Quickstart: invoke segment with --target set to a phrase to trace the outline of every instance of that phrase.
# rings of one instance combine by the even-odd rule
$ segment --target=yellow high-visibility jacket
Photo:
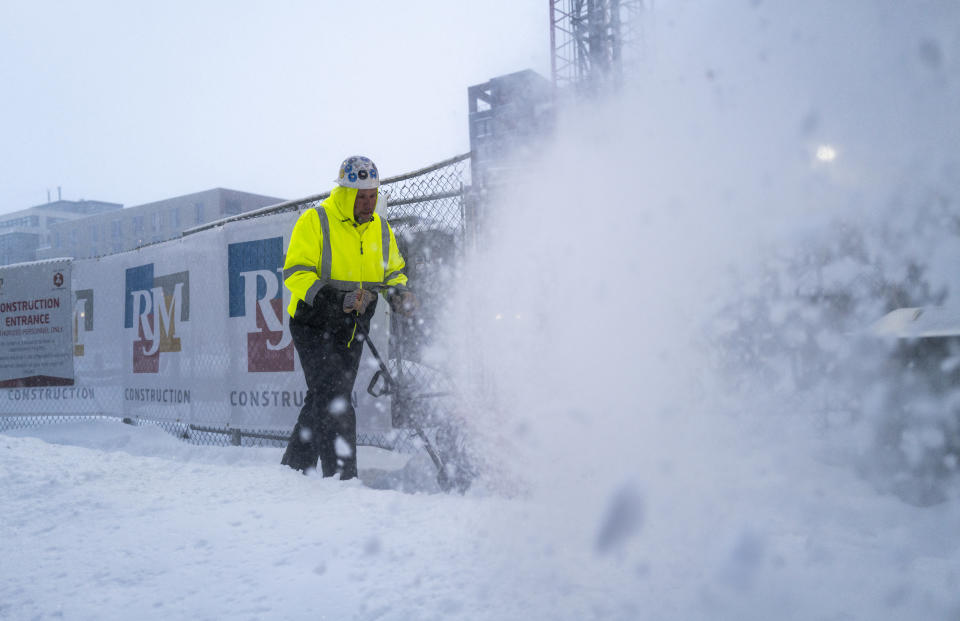
[[[353,210],[357,189],[336,186],[319,207],[306,210],[299,217],[293,229],[287,250],[283,273],[285,285],[292,292],[287,311],[293,317],[300,299],[312,306],[321,288],[330,287],[340,291],[350,291],[362,288],[386,294],[389,289],[405,290],[408,277],[403,273],[405,262],[399,251],[394,234],[388,222],[375,212],[371,221],[359,225],[354,219]]]

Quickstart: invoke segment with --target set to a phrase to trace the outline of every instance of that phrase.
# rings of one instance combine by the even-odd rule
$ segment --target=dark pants
[[[355,337],[361,332],[354,327],[357,320],[367,330],[373,313],[375,302],[360,319],[342,312],[342,293],[338,303],[335,294],[321,291],[313,307],[301,302],[290,322],[290,331],[306,379],[307,391],[305,400],[281,463],[302,471],[317,467],[318,461],[324,477],[332,476],[339,471],[342,480],[357,477],[356,446],[356,416],[351,397],[362,352],[363,339]]]

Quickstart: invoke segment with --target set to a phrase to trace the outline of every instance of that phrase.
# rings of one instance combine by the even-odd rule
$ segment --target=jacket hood
[[[327,211],[338,220],[349,220],[354,223],[354,205],[358,189],[354,188],[345,187],[337,185],[331,191],[330,196],[321,203]],[[376,216],[384,196],[378,190],[377,203],[374,214]]]

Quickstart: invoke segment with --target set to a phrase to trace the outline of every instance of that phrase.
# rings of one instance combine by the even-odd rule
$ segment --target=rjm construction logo
[[[189,270],[160,276],[154,276],[154,263],[126,269],[124,328],[136,328],[138,337],[133,343],[133,373],[159,373],[159,353],[181,352],[181,341],[176,335],[177,325],[189,320]]]
[[[73,308],[74,352],[74,356],[80,357],[84,356],[84,334],[92,331],[94,327],[94,297],[92,289],[75,290],[75,302]]]
[[[282,237],[265,239],[228,245],[229,318],[244,318],[244,324],[247,335],[247,359],[249,372],[277,372],[294,370],[294,350],[283,303],[282,286],[283,246]]]

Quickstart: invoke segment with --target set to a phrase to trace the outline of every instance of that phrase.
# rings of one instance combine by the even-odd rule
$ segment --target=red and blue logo
[[[247,336],[247,359],[249,372],[286,372],[294,370],[294,348],[288,325],[288,316],[284,308],[282,280],[283,254],[283,237],[229,244],[228,251],[229,318],[243,318]]]
[[[154,276],[154,263],[126,269],[124,328],[137,328],[137,337],[133,343],[133,373],[159,373],[159,354],[181,352],[181,342],[176,333],[177,324],[189,321],[189,270],[160,276]]]

